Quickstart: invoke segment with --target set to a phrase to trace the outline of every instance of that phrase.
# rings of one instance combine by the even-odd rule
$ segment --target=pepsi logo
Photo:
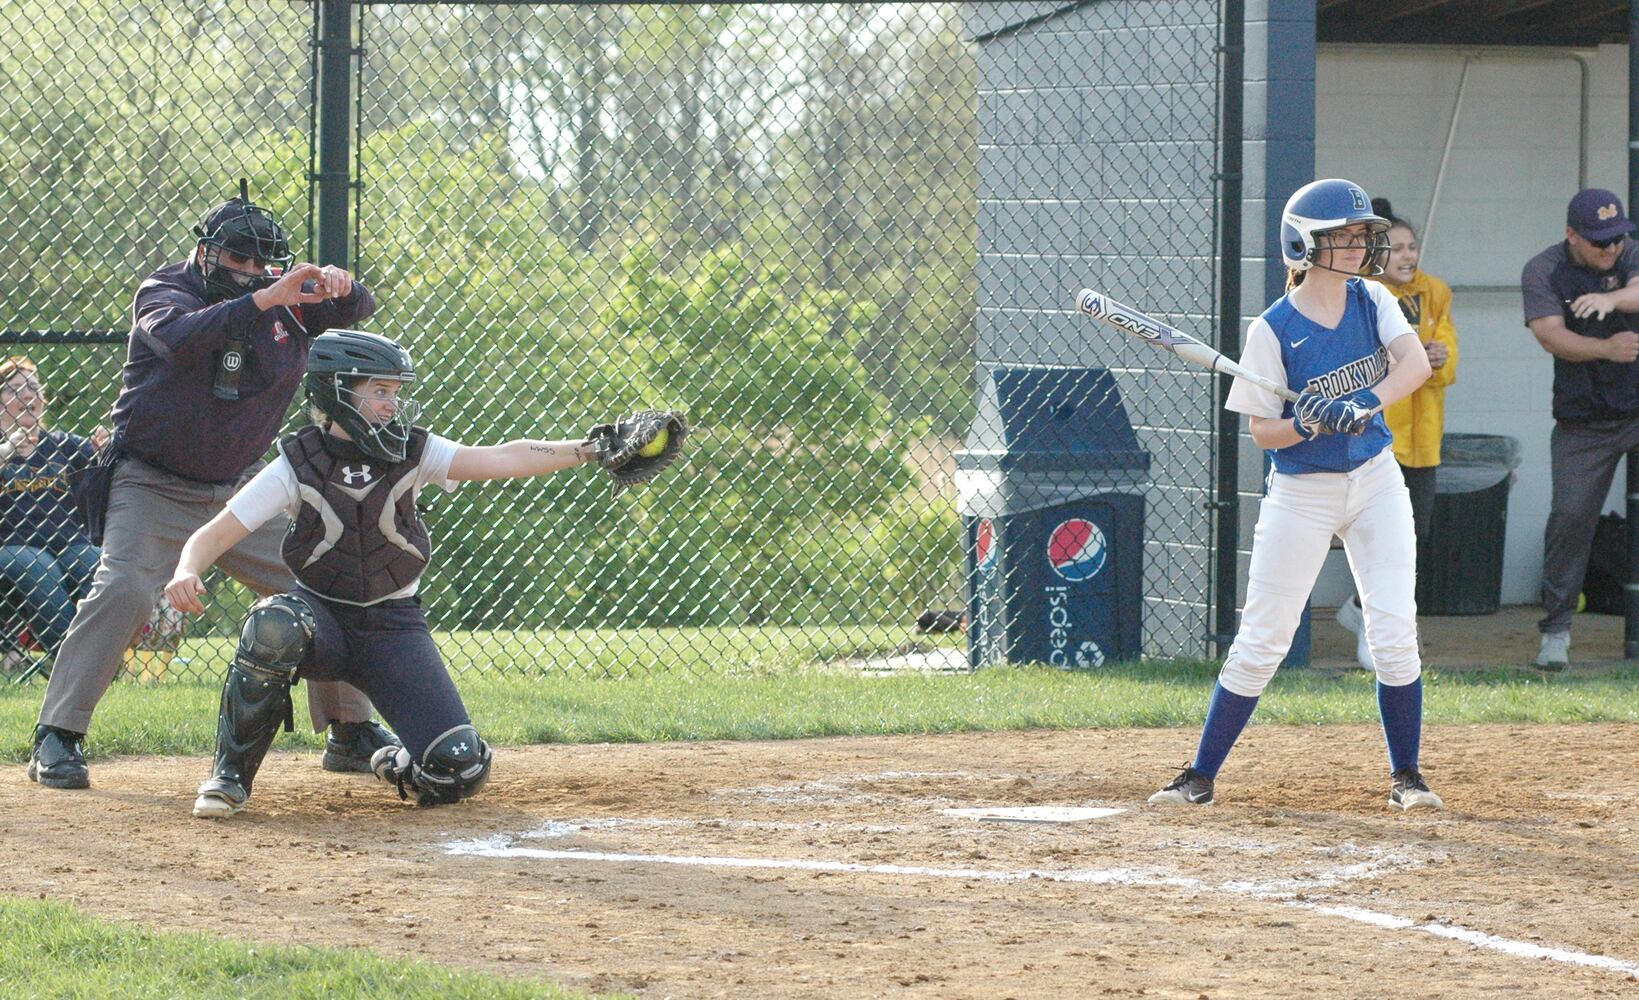
[[[992,520],[988,518],[981,518],[977,525],[975,543],[977,569],[982,572],[987,572],[994,568],[997,556],[994,534],[994,526]]]
[[[1084,519],[1072,518],[1059,523],[1049,534],[1048,547],[1048,560],[1054,572],[1061,578],[1070,582],[1083,582],[1096,576],[1104,567],[1107,560],[1107,547],[1104,534],[1098,526]]]

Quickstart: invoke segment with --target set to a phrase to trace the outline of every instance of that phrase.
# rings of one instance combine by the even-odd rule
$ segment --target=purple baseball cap
[[[1592,241],[1602,241],[1625,235],[1638,228],[1624,213],[1622,201],[1615,193],[1604,189],[1591,188],[1581,191],[1572,198],[1567,209],[1567,225],[1585,239]]]

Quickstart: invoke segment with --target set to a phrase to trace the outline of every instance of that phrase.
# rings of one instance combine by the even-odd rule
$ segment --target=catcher
[[[222,691],[213,774],[200,788],[192,813],[201,818],[225,818],[245,808],[255,774],[281,723],[290,729],[291,687],[298,680],[348,680],[365,692],[403,741],[403,747],[384,747],[370,760],[373,773],[422,805],[452,803],[475,793],[487,779],[493,755],[473,725],[430,634],[415,591],[431,553],[429,534],[415,507],[418,491],[432,484],[452,491],[460,481],[538,476],[596,460],[615,477],[617,489],[651,479],[679,456],[687,429],[680,413],[647,410],[617,424],[598,425],[584,440],[515,440],[495,446],[463,446],[414,425],[419,408],[403,391],[416,379],[410,357],[400,345],[380,335],[335,329],[313,340],[305,381],[313,423],[280,441],[280,455],[229,500],[225,509],[188,538],[165,593],[173,608],[203,612],[201,573],[232,546],[283,510],[292,518],[281,553],[299,583],[296,590],[262,599],[249,612]]]

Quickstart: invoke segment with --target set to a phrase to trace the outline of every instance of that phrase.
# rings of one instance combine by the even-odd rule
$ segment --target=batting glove
[[[1330,433],[1330,429],[1323,425],[1320,415],[1326,404],[1330,402],[1327,398],[1314,393],[1304,392],[1293,405],[1294,427],[1302,439],[1307,441],[1322,433]]]
[[[1373,417],[1382,407],[1381,399],[1369,389],[1361,389],[1344,395],[1335,401],[1347,408],[1348,417],[1340,432],[1355,435],[1362,434],[1369,426]]]

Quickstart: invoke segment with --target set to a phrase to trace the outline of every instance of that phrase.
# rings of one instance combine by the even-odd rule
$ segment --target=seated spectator
[[[97,431],[96,441],[45,427],[46,401],[35,364],[22,356],[0,360],[0,589],[7,591],[36,642],[49,653],[54,653],[73,617],[75,605],[89,587],[99,563],[100,551],[87,539],[69,492],[68,471],[89,460],[105,431]]]

